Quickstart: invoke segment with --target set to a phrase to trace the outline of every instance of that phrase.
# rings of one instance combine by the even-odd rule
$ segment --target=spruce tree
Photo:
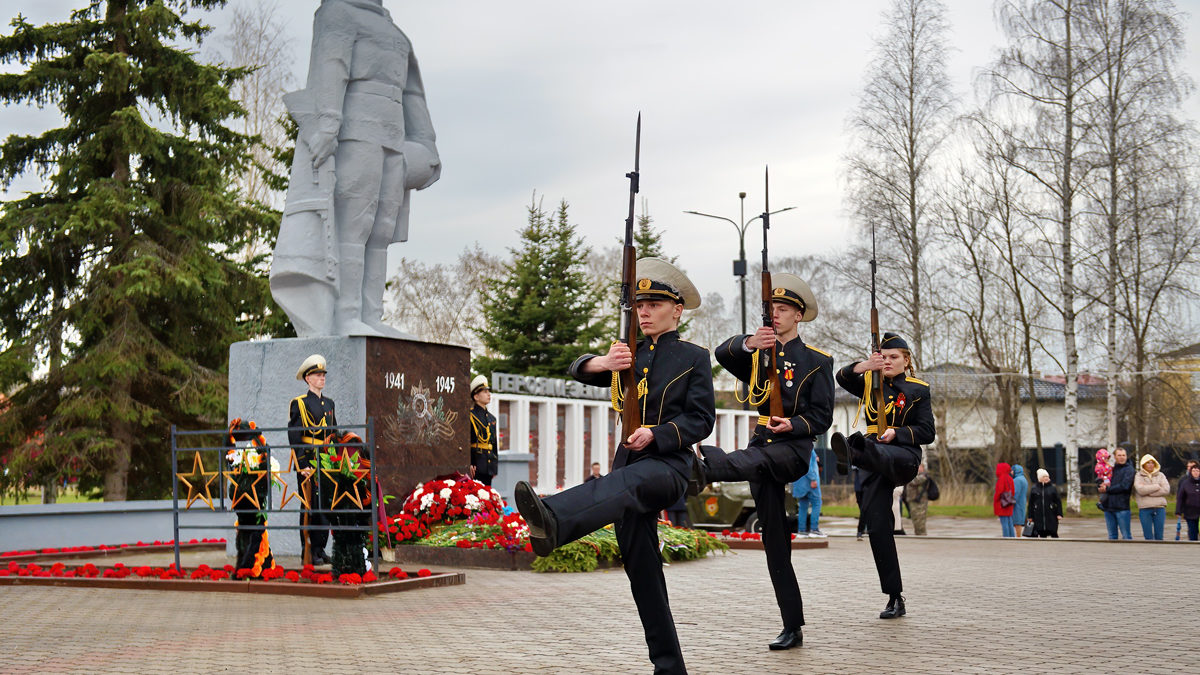
[[[266,280],[232,255],[253,237],[273,237],[278,218],[263,207],[246,203],[234,193],[232,178],[245,166],[250,139],[224,126],[242,111],[229,95],[229,86],[247,71],[202,64],[185,45],[198,43],[210,29],[200,22],[181,18],[186,11],[221,8],[223,0],[115,0],[92,3],[65,22],[34,26],[17,16],[8,35],[0,35],[0,63],[21,65],[19,71],[0,75],[0,102],[57,106],[64,123],[39,135],[9,136],[0,147],[0,180],[5,186],[29,171],[43,177],[44,189],[4,203],[0,222],[0,366],[0,388],[12,393],[10,409],[0,417],[0,444],[13,449],[8,458],[10,489],[29,477],[102,476],[105,500],[166,496],[170,480],[168,432],[171,425],[212,427],[224,423],[227,345],[249,336],[270,312]]]
[[[503,277],[486,282],[482,307],[486,326],[477,332],[490,356],[479,356],[473,366],[476,371],[487,373],[497,371],[536,376],[562,377],[573,360],[583,351],[594,348],[602,333],[602,326],[593,319],[601,295],[586,275],[585,261],[590,252],[568,219],[568,204],[564,199],[553,217],[536,200],[529,206],[527,225],[521,230],[521,248],[511,251],[512,258]]]

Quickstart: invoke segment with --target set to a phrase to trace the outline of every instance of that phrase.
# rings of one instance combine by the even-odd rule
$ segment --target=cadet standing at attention
[[[470,412],[470,470],[472,478],[489,486],[498,471],[498,433],[496,417],[487,410],[491,395],[487,377],[479,375],[472,380],[470,392],[474,404]]]

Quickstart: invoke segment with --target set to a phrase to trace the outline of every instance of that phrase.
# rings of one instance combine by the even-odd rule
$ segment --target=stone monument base
[[[300,364],[312,353],[326,357],[328,373],[324,394],[334,400],[338,424],[368,439],[366,429],[351,427],[372,420],[376,448],[375,467],[384,494],[396,497],[388,506],[390,513],[398,512],[407,496],[416,486],[438,475],[469,470],[469,348],[390,338],[349,336],[277,339],[234,343],[230,348],[228,417],[255,421],[259,428],[281,430],[263,432],[274,456],[285,470],[291,457],[286,430],[291,399],[304,395],[308,386],[295,378]],[[301,540],[295,530],[275,529],[270,539],[272,550],[281,555],[299,554]],[[297,526],[299,521],[296,500],[291,500],[285,513],[269,514],[269,526]],[[296,479],[291,473],[284,478],[292,491]],[[277,491],[273,508],[279,508]]]

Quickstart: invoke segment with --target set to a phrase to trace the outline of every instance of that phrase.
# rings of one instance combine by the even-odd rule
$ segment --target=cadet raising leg
[[[837,382],[843,389],[860,398],[860,407],[867,410],[869,420],[875,420],[876,410],[871,394],[873,378],[883,377],[884,418],[887,428],[880,434],[876,425],[868,424],[866,437],[857,432],[847,438],[836,432],[831,439],[831,447],[838,457],[838,471],[844,474],[851,463],[864,472],[862,509],[866,517],[869,538],[883,593],[890,597],[881,619],[897,618],[906,614],[901,577],[893,532],[892,495],[896,486],[905,485],[916,476],[921,460],[921,445],[934,442],[935,429],[928,383],[914,377],[912,358],[907,343],[895,333],[885,333],[879,350],[866,360],[845,366],[837,372]]]
[[[627,436],[615,455],[612,472],[541,500],[524,480],[515,486],[516,505],[529,526],[533,551],[541,556],[613,522],[623,563],[641,620],[655,673],[687,673],[670,609],[660,555],[657,522],[659,512],[671,506],[683,495],[695,461],[690,446],[709,436],[715,423],[714,395],[708,350],[680,339],[677,329],[683,310],[699,307],[699,294],[684,274],[665,261],[648,258],[637,261],[636,314],[644,339],[638,341],[633,354],[625,343],[615,343],[606,355],[582,355],[570,368],[571,375],[583,383],[609,387],[613,374],[633,366],[639,379],[638,400],[624,403],[641,407],[643,427],[622,432]]]

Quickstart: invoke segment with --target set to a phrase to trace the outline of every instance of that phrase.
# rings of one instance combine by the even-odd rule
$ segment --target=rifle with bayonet
[[[876,277],[877,269],[875,235],[874,223],[872,222],[871,236],[872,244],[872,257],[870,261],[871,275],[871,305],[870,312],[871,348],[872,354],[879,353],[881,349],[881,335],[879,325],[879,318],[876,300]],[[885,401],[883,389],[883,376],[882,371],[873,371],[872,389],[866,394],[873,403],[874,413],[874,419],[867,422],[873,421],[876,428],[876,438],[880,437],[888,428],[885,410]],[[873,406],[868,406],[869,411]]]
[[[642,425],[638,403],[637,380],[635,373],[638,324],[634,315],[636,291],[636,250],[633,242],[635,201],[639,186],[641,117],[638,113],[635,147],[635,165],[633,171],[626,174],[630,181],[628,215],[625,224],[625,235],[622,256],[622,272],[620,294],[620,330],[618,338],[628,346],[635,362],[619,373],[619,387],[623,403],[618,409],[621,414],[623,434],[626,438]]]
[[[762,317],[764,326],[773,327],[773,288],[768,263],[768,232],[770,225],[769,190],[769,166],[765,171],[764,210],[762,217],[763,245],[762,252]],[[773,344],[760,356],[763,360],[762,367],[767,374],[764,379],[768,382],[769,402],[769,416],[774,417],[784,417],[780,388],[777,379],[777,365],[775,344]]]

